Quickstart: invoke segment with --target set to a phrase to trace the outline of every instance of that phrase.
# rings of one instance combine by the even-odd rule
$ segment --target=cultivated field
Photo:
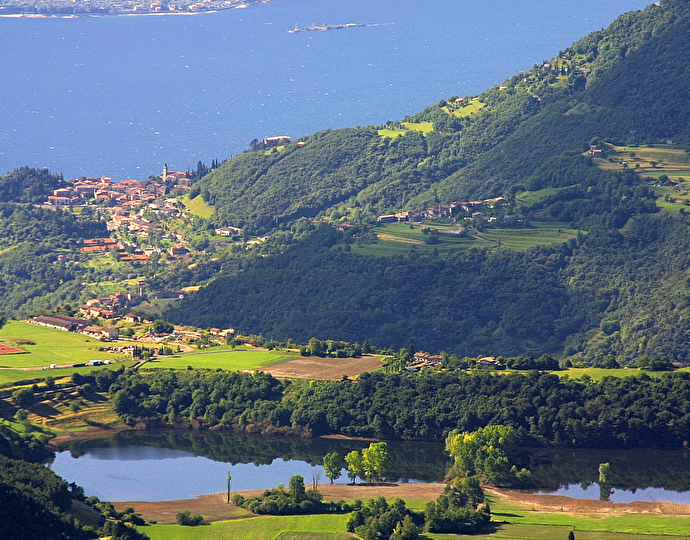
[[[278,378],[301,378],[325,380],[339,380],[344,376],[355,377],[365,372],[373,371],[382,367],[381,356],[366,355],[359,358],[334,358],[302,357],[283,363],[271,366],[263,370]]]

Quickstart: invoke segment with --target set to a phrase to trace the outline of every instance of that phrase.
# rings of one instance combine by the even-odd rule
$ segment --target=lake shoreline
[[[485,491],[507,503],[527,508],[529,512],[541,512],[574,515],[584,515],[600,517],[630,514],[664,515],[676,517],[690,517],[690,505],[674,503],[648,502],[615,503],[590,499],[578,499],[557,495],[541,495],[514,490],[484,486]],[[208,522],[260,517],[228,503],[226,493],[201,494],[195,498],[153,502],[147,501],[117,501],[113,503],[118,512],[131,505],[147,521],[154,520],[161,524],[174,524],[176,514],[187,509],[193,514],[202,514]],[[325,484],[318,486],[326,501],[366,499],[383,496],[388,499],[401,498],[425,503],[438,497],[443,491],[446,484],[440,483],[417,483],[413,484],[392,483],[388,484]],[[247,498],[261,494],[264,489],[232,492],[231,494],[240,493]]]

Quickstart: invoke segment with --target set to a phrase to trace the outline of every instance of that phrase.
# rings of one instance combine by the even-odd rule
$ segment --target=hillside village
[[[421,222],[425,219],[436,219],[456,217],[460,217],[464,219],[478,222],[486,220],[493,223],[499,219],[495,216],[489,217],[482,210],[488,209],[495,210],[502,209],[506,204],[508,200],[504,197],[497,197],[489,199],[470,201],[456,201],[449,204],[440,204],[430,207],[424,212],[417,212],[405,211],[393,214],[383,215],[377,216],[377,223],[384,224],[398,222],[406,222],[417,223]],[[523,219],[522,215],[505,215],[501,217],[504,222],[509,223]]]

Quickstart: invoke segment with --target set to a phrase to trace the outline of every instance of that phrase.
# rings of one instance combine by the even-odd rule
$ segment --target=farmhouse
[[[52,316],[39,316],[28,321],[34,324],[66,331],[71,331],[76,332],[81,331],[88,325],[87,321],[81,319],[59,315]]]
[[[494,357],[484,357],[478,360],[477,361],[477,365],[485,367],[491,367],[491,366],[495,367],[500,365],[500,362]]]
[[[263,137],[263,143],[265,147],[273,147],[288,143],[292,140],[290,136],[275,136],[271,137]]]
[[[220,236],[224,236],[229,237],[242,234],[242,230],[240,228],[232,227],[226,226],[228,227],[222,227],[215,229],[215,233]]]

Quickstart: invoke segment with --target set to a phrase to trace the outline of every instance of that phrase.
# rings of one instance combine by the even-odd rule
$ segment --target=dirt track
[[[516,491],[492,488],[484,488],[487,492],[498,496],[507,503],[523,506],[533,511],[538,511],[586,515],[593,518],[630,513],[645,514],[661,514],[682,517],[690,517],[690,505],[667,503],[634,502],[630,503],[613,503],[594,500],[583,500],[554,495],[538,495]],[[154,520],[160,523],[175,523],[175,517],[178,512],[188,510],[193,514],[201,514],[209,521],[218,521],[232,519],[240,519],[251,516],[248,512],[226,503],[226,494],[210,494],[200,496],[194,499],[156,502],[144,502],[130,501],[113,503],[118,510],[131,506],[147,520]],[[349,500],[359,499],[364,500],[382,495],[389,499],[399,498],[424,502],[434,500],[443,490],[445,484],[427,483],[411,484],[359,485],[354,486],[346,484],[320,485],[319,490],[327,501],[344,499]],[[260,494],[263,490],[242,492],[246,497]]]
[[[262,368],[263,371],[269,373],[277,378],[300,378],[330,380],[339,380],[345,375],[349,377],[356,376],[362,373],[375,370],[382,366],[380,356],[367,355],[359,358],[350,358],[346,359],[336,358],[302,357],[279,364]]]

